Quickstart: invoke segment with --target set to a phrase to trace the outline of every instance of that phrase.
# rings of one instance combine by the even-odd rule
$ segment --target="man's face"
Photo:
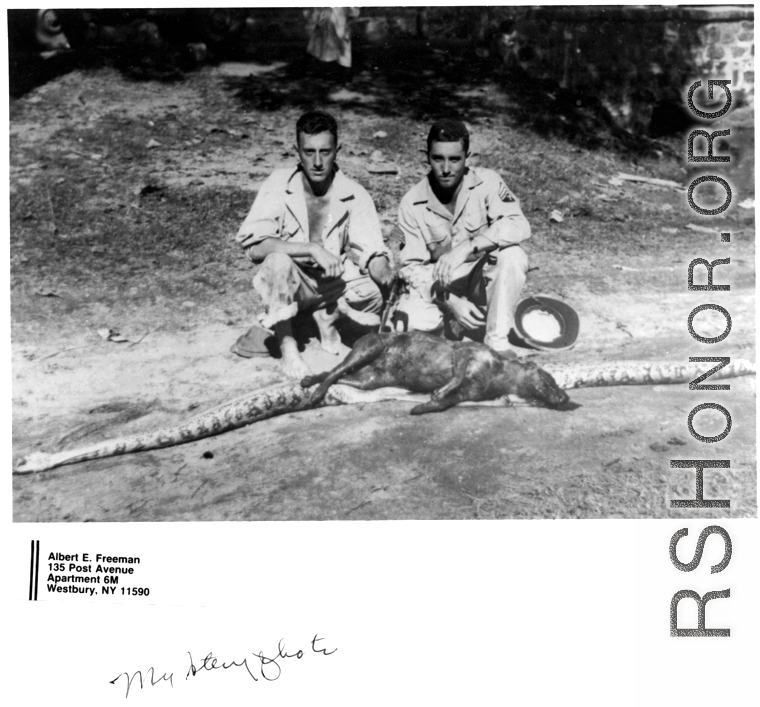
[[[428,159],[433,180],[445,191],[452,192],[456,190],[461,183],[465,173],[467,153],[461,141],[455,142],[433,142],[428,153]]]
[[[323,132],[311,135],[302,132],[298,137],[298,143],[296,147],[300,160],[301,166],[309,182],[315,185],[323,184],[328,179],[332,177],[335,160],[339,149],[333,136],[330,132]]]

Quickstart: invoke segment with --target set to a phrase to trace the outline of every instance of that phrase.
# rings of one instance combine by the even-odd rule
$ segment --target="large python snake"
[[[86,447],[53,453],[34,452],[19,461],[13,471],[15,475],[44,471],[68,464],[177,445],[212,436],[272,417],[309,408],[309,392],[297,384],[283,384],[251,393],[196,415],[176,426],[98,442]],[[692,363],[666,363],[647,361],[630,361],[614,363],[551,365],[543,366],[554,378],[561,389],[626,385],[649,385],[687,383],[705,373],[704,364]],[[343,384],[332,385],[320,406],[377,402],[385,400],[419,400],[420,396],[395,388],[385,388],[369,391],[362,391]],[[735,359],[712,375],[710,380],[731,378],[755,373],[755,364],[743,359]]]

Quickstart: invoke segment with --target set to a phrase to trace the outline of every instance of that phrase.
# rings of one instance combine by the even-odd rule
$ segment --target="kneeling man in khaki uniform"
[[[483,337],[484,343],[497,351],[520,350],[511,345],[507,337],[514,324],[514,314],[527,274],[527,256],[519,244],[530,237],[530,227],[516,198],[497,173],[489,169],[467,166],[469,151],[469,132],[460,120],[441,119],[432,126],[426,143],[430,173],[406,193],[399,207],[399,225],[406,243],[400,252],[401,276],[406,284],[394,316],[397,328],[438,333],[444,331],[449,338]]]
[[[274,329],[282,355],[282,367],[286,374],[299,379],[311,372],[300,356],[290,321],[300,311],[311,311],[318,326],[322,348],[330,353],[343,354],[347,352],[334,325],[339,316],[348,316],[365,325],[378,325],[383,302],[380,286],[389,286],[393,277],[375,206],[365,189],[342,173],[335,162],[339,148],[336,120],[326,112],[309,112],[300,117],[296,126],[296,148],[299,158],[298,167],[276,170],[264,183],[236,237],[252,261],[262,265],[253,280],[253,286],[262,299],[263,311],[259,316],[261,327],[253,327],[232,349],[245,356],[246,341],[262,342],[267,333],[260,328]]]

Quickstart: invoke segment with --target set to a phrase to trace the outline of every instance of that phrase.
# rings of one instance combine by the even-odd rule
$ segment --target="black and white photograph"
[[[13,519],[18,522],[550,519],[756,517],[754,157],[754,15],[753,6],[558,6],[8,10],[10,278],[13,406]]]
[[[9,8],[2,16],[3,115],[8,115],[7,189],[1,204],[9,236],[6,341],[8,478],[2,589],[12,704],[267,705],[581,705],[585,707],[756,705],[760,626],[760,527],[757,513],[755,237],[754,5],[592,5],[179,7],[169,3],[148,8]]]

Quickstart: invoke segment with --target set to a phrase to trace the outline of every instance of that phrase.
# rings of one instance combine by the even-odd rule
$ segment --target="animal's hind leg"
[[[319,383],[323,382],[326,378],[329,375],[330,371],[326,371],[318,374],[313,374],[305,377],[301,380],[300,384],[302,388],[307,388]]]
[[[432,397],[432,401],[439,401],[452,394],[458,390],[464,381],[468,365],[471,359],[469,351],[465,349],[455,352],[453,366],[453,376],[448,382],[433,392]]]
[[[377,356],[379,352],[375,352],[376,336],[368,335],[358,341],[353,350],[349,352],[345,359],[332,370],[307,376],[302,379],[300,384],[304,388],[312,387],[315,384],[324,382],[328,377],[337,374],[340,378],[362,366]],[[366,357],[371,354],[371,359]],[[385,347],[383,345],[380,350]]]
[[[462,395],[457,393],[441,399],[431,399],[430,401],[417,405],[410,410],[410,414],[415,415],[425,414],[431,412],[438,412],[443,411],[459,403],[464,399]]]
[[[324,376],[310,376],[303,379],[302,386],[308,387],[319,381],[318,386],[311,396],[310,403],[315,405],[322,401],[330,386],[342,377],[363,367],[375,359],[384,351],[386,344],[385,340],[378,335],[367,335],[351,352],[342,363],[337,366]]]

